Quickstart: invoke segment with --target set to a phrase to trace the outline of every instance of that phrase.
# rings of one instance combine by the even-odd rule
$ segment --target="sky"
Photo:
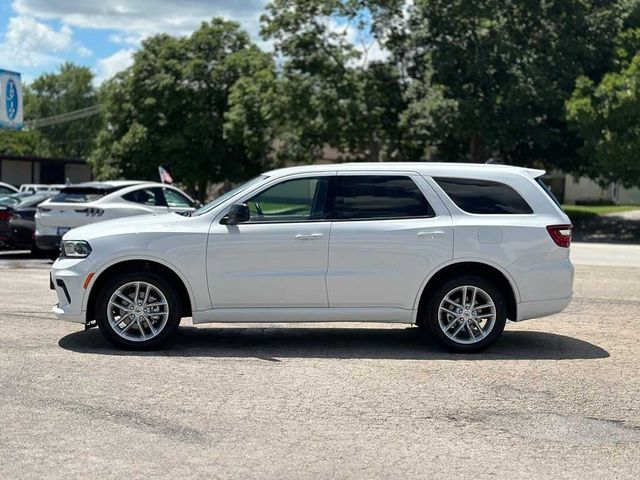
[[[28,83],[42,73],[55,71],[62,62],[69,61],[90,67],[96,76],[95,83],[100,83],[131,64],[132,55],[139,47],[142,39],[161,32],[177,35],[187,35],[197,29],[202,22],[218,16],[237,21],[260,45],[259,20],[267,0],[0,0],[0,68],[20,72],[24,83]]]

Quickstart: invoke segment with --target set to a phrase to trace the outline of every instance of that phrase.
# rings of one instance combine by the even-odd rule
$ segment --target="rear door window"
[[[434,177],[435,181],[456,205],[462,210],[468,213],[479,214],[532,214],[533,210],[520,194],[508,185],[498,182],[484,180],[463,178]]]
[[[429,217],[434,216],[434,212],[421,191],[412,179],[407,176],[383,175],[338,176],[335,200],[335,219],[342,220],[399,219],[406,218]]]

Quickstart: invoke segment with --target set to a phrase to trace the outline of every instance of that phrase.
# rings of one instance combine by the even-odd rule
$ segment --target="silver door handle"
[[[445,235],[445,232],[440,230],[435,230],[431,231],[421,231],[417,233],[417,236],[421,238],[425,238],[434,239],[438,237],[441,237]]]
[[[323,234],[319,233],[315,233],[311,234],[297,234],[294,239],[301,240],[314,240],[319,239],[323,237]]]

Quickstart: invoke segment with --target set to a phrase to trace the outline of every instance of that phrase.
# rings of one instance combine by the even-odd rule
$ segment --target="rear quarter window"
[[[534,213],[531,207],[518,192],[508,185],[498,182],[476,179],[462,178],[434,177],[435,181],[456,205],[462,210],[468,213],[479,214],[530,214]]]

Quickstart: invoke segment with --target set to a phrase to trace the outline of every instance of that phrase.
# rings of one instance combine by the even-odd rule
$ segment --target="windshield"
[[[98,187],[89,185],[85,186],[78,185],[63,188],[61,191],[52,198],[52,202],[59,203],[83,203],[92,202],[101,198],[108,194],[124,188],[126,186],[114,186]]]
[[[0,205],[5,206],[10,206],[19,203],[20,199],[13,196],[3,196],[1,197],[0,198]]]
[[[244,190],[264,181],[269,177],[266,176],[258,176],[235,188],[227,192],[194,212],[193,212],[192,216],[198,216],[207,213],[215,208],[230,198],[236,195]]]
[[[35,194],[37,195],[32,195],[21,199],[20,204],[16,207],[21,208],[31,208],[36,206],[51,197],[51,195],[43,194]]]

